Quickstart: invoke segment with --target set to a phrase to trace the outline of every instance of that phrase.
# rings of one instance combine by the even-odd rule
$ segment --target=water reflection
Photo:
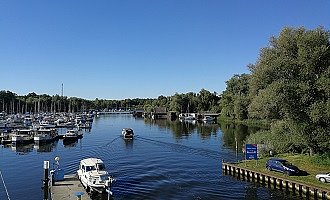
[[[242,152],[243,144],[244,146],[244,141],[247,136],[252,133],[254,133],[261,129],[262,128],[257,127],[253,127],[240,124],[229,123],[225,123],[224,122],[220,123],[220,128],[223,134],[223,138],[224,145],[228,147],[237,152]]]
[[[63,146],[66,148],[71,148],[76,147],[78,143],[78,139],[74,140],[63,140]]]
[[[134,139],[127,139],[129,140],[125,139],[123,140],[125,143],[125,147],[128,149],[132,149],[133,147],[133,143]]]
[[[191,121],[181,121],[177,120],[173,121],[165,120],[160,120],[144,119],[144,123],[160,127],[162,129],[169,129],[172,133],[176,139],[180,139],[189,137],[196,132],[201,139],[204,140],[208,139],[211,137],[217,137],[218,130],[220,129],[223,134],[222,139],[224,143],[224,146],[228,147],[233,150],[237,152],[242,152],[242,149],[244,141],[249,134],[254,133],[262,129],[258,127],[253,127],[240,124],[229,123],[221,122],[220,124],[213,122],[208,123],[196,121],[197,120]]]
[[[186,121],[181,121],[177,120],[173,121],[165,120],[157,120],[145,119],[145,123],[148,124],[152,125],[156,125],[163,129],[170,129],[176,139],[180,139],[190,137],[193,133],[197,132],[201,139],[207,139],[211,137],[212,136],[216,136],[219,125],[215,123],[209,123],[199,122],[195,120]]]
[[[32,144],[17,144],[15,145],[11,145],[12,152],[13,151],[17,153],[17,154],[22,155],[28,154],[28,153],[33,151],[34,147],[34,145]]]
[[[52,152],[55,147],[57,146],[58,142],[58,140],[55,141],[51,143],[35,143],[34,145],[34,149],[38,152]]]
[[[52,152],[54,148],[56,148],[58,141],[55,141],[51,143],[38,143],[20,144],[9,144],[3,145],[4,148],[8,148],[20,155],[25,155],[31,152],[35,151],[40,153],[41,152]]]

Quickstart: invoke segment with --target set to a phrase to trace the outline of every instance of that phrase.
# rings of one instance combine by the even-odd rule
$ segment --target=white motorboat
[[[37,142],[41,143],[42,142],[50,142],[54,140],[58,137],[58,133],[56,129],[52,129],[40,128],[34,136],[34,141]]]
[[[215,118],[210,116],[206,116],[201,120],[204,122],[211,122],[215,121]]]
[[[63,139],[66,140],[76,140],[80,138],[82,138],[82,133],[81,133],[76,129],[71,129],[67,130],[67,132],[63,135]]]
[[[90,193],[95,192],[102,193],[107,191],[109,193],[108,194],[112,195],[111,189],[111,185],[114,180],[111,175],[110,176],[107,170],[106,172],[105,166],[102,160],[97,158],[88,158],[80,161],[80,164],[78,172],[77,170],[78,176],[78,177],[84,187],[85,187],[86,191]]]
[[[122,135],[124,139],[133,139],[134,135],[134,131],[130,128],[123,128],[122,131]]]
[[[180,113],[179,115],[179,119],[183,121],[189,121],[196,120],[196,116],[195,115],[197,114],[191,113]]]
[[[39,127],[46,128],[54,128],[57,126],[55,124],[49,121],[46,121],[44,120],[39,123]]]

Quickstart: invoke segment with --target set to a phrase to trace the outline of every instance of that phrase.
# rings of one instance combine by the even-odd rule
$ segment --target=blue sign
[[[257,154],[257,144],[246,144],[245,147],[246,156],[246,160],[251,160],[255,159],[256,160],[258,159]]]

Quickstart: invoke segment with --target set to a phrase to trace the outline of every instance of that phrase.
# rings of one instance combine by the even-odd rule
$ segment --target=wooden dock
[[[83,195],[81,196],[81,200],[91,200],[91,199],[78,179],[76,175],[65,175],[63,181],[56,181],[54,185],[50,186],[50,192],[51,200],[61,200],[65,199],[66,200],[76,200],[80,198],[77,198],[76,194],[83,191]]]
[[[233,163],[222,162],[222,169],[225,174],[231,175],[238,178],[238,179],[243,180],[260,183],[265,186],[271,188],[283,190],[290,191],[294,194],[298,194],[300,196],[304,196],[308,199],[315,199],[330,200],[330,191],[322,188],[320,188],[295,181],[290,180],[272,175],[252,170],[242,167],[237,166]]]

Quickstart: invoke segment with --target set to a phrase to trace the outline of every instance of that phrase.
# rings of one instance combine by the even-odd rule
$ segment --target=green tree
[[[251,74],[250,85],[251,103],[248,110],[250,118],[261,119],[272,119],[289,121],[296,126],[301,133],[301,137],[305,139],[311,152],[323,152],[330,151],[330,134],[325,134],[330,132],[328,105],[329,105],[329,86],[330,80],[329,76],[330,58],[329,40],[330,33],[322,28],[318,28],[314,30],[307,30],[304,28],[284,28],[278,37],[272,37],[270,41],[270,46],[261,49],[260,56],[256,64],[250,66]]]
[[[234,75],[231,79],[226,82],[227,86],[225,91],[222,94],[220,103],[221,111],[221,117],[224,118],[243,120],[248,118],[248,107],[250,102],[249,91],[249,85],[250,75],[246,74],[241,74],[243,75]]]

